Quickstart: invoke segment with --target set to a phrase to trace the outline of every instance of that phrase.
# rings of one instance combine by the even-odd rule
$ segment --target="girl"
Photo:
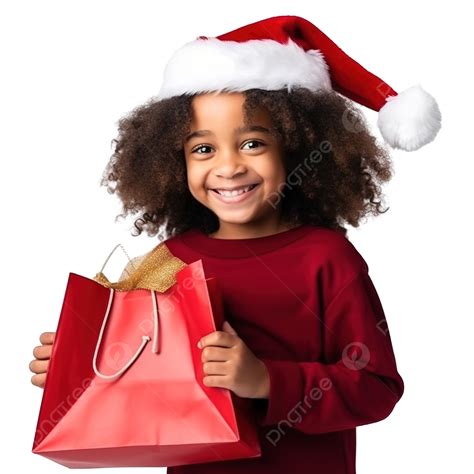
[[[135,223],[138,234],[160,235],[164,231],[169,251],[188,264],[202,258],[208,276],[217,276],[223,292],[226,320],[221,330],[203,336],[200,342],[205,386],[227,388],[240,397],[254,399],[262,457],[167,468],[168,474],[205,473],[355,473],[356,427],[386,419],[404,392],[404,383],[398,372],[385,315],[364,259],[348,240],[345,223],[357,228],[365,216],[383,214],[381,185],[393,176],[389,152],[370,134],[363,116],[349,99],[331,88],[323,58],[308,48],[318,40],[337,77],[339,59],[346,69],[362,67],[355,65],[313,25],[302,18],[285,16],[267,19],[213,39],[201,36],[176,54],[168,64],[160,95],[121,119],[114,152],[101,182],[120,197],[125,213],[141,212]],[[413,150],[433,139],[439,128],[439,110],[431,97],[420,88],[396,99],[406,101],[416,97],[425,117],[420,123],[412,117],[408,127],[395,127],[404,117],[381,111],[383,134],[395,146]],[[362,85],[337,86],[366,104],[383,109],[376,94],[388,93],[393,103],[397,93],[363,69]],[[32,383],[43,387],[55,333],[42,333],[32,364]],[[133,270],[146,255],[126,266],[122,278]],[[368,93],[370,84],[383,84],[376,93]],[[193,64],[196,70],[181,74]],[[358,87],[368,94],[364,99]],[[330,60],[335,50],[338,59]]]

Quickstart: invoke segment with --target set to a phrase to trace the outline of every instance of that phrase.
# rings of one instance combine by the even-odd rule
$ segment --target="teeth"
[[[249,191],[252,187],[253,186],[248,186],[248,187],[238,190],[229,191],[216,189],[217,192],[221,195],[228,197],[234,197],[242,194]]]

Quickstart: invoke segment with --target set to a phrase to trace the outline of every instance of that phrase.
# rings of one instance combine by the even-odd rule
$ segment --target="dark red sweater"
[[[212,238],[195,229],[167,240],[167,245],[172,253],[187,263],[202,259],[207,277],[217,276],[223,292],[225,316],[251,350],[266,363],[270,376],[270,399],[255,399],[262,456],[258,458],[168,467],[167,474],[254,474],[277,473],[320,474],[354,474],[356,463],[356,427],[382,420],[390,414],[404,392],[404,382],[398,373],[384,311],[368,272],[368,265],[349,240],[337,231],[306,224],[280,233],[258,238],[229,240]]]

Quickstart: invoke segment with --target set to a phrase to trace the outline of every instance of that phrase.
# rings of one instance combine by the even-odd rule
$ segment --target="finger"
[[[44,373],[42,374],[36,374],[31,377],[31,382],[32,384],[41,388],[44,388],[44,386],[46,378],[46,374]]]
[[[203,365],[203,372],[207,375],[227,375],[228,370],[228,364],[225,363],[227,362],[205,362]]]
[[[56,333],[54,332],[45,332],[41,334],[39,340],[42,344],[53,344],[55,337]]]
[[[51,357],[52,349],[53,345],[43,345],[41,346],[36,346],[33,351],[33,356],[37,359],[48,359]]]
[[[228,376],[220,375],[214,375],[210,376],[207,376],[203,377],[203,381],[204,385],[212,387],[217,387],[230,389],[230,385],[229,378]]]
[[[228,321],[224,321],[223,326],[222,326],[224,331],[228,333],[233,335],[238,336],[238,334],[235,330],[230,324]]]
[[[38,374],[46,372],[49,364],[50,360],[34,360],[30,362],[29,367],[30,371]]]
[[[202,350],[201,355],[201,362],[212,361],[218,361],[223,362],[229,360],[230,356],[229,352],[229,348],[224,348],[216,346],[207,346]]]
[[[209,345],[215,346],[226,347],[230,348],[235,344],[236,340],[235,336],[225,332],[221,331],[216,331],[209,334],[200,339],[201,345],[201,349]]]

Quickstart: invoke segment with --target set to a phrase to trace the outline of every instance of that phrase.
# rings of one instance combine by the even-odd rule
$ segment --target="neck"
[[[209,234],[209,237],[219,239],[245,239],[262,237],[279,233],[293,228],[289,224],[281,220],[269,221],[268,220],[264,222],[254,222],[241,224],[239,223],[220,222],[219,228],[216,232]]]

